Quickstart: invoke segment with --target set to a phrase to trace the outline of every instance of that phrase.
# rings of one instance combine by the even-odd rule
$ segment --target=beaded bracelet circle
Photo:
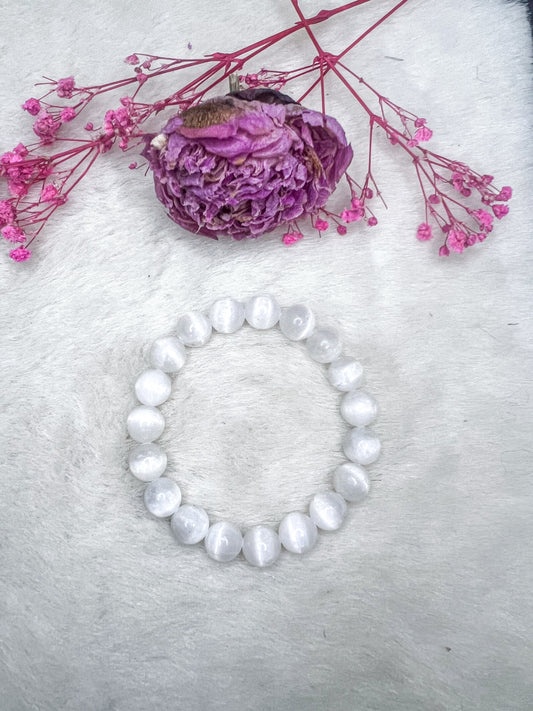
[[[342,354],[342,343],[336,330],[316,327],[314,314],[307,306],[299,304],[282,309],[270,294],[259,294],[243,303],[231,298],[215,300],[207,314],[191,311],[180,317],[177,323],[176,334],[157,339],[150,349],[150,367],[141,373],[135,384],[135,394],[140,403],[127,416],[127,429],[131,438],[138,443],[129,455],[129,469],[134,476],[147,484],[144,493],[144,502],[148,511],[157,518],[170,518],[171,531],[179,543],[189,546],[204,541],[206,552],[214,560],[224,562],[232,561],[241,553],[250,565],[264,567],[273,564],[279,556],[282,547],[294,554],[301,554],[313,549],[318,537],[318,530],[333,531],[340,527],[346,514],[348,502],[357,503],[365,499],[369,490],[369,478],[363,467],[376,461],[380,453],[380,441],[368,426],[377,416],[377,404],[373,397],[360,389],[363,377],[363,367],[353,358]],[[266,525],[257,525],[250,528],[243,535],[237,526],[227,521],[210,522],[209,517],[204,509],[182,501],[181,491],[177,483],[163,475],[167,466],[167,455],[155,441],[164,432],[165,420],[158,407],[169,398],[172,388],[171,374],[177,373],[186,363],[187,349],[199,347],[207,343],[214,331],[223,334],[235,333],[246,322],[253,328],[265,330],[279,325],[281,332],[291,341],[304,341],[310,358],[327,367],[327,377],[332,386],[343,393],[340,406],[341,415],[351,427],[344,437],[343,448],[347,461],[337,467],[333,475],[333,488],[316,494],[310,502],[308,515],[298,511],[288,513],[281,521],[277,531]]]

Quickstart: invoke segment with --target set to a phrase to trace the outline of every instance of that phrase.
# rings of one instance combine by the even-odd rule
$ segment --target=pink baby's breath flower
[[[453,251],[459,253],[463,253],[466,243],[466,234],[460,230],[450,229],[447,236],[447,246]]]
[[[92,131],[94,130],[94,126],[92,122],[87,122],[84,128],[87,131]]]
[[[56,187],[52,183],[45,186],[41,192],[40,199],[41,202],[51,202],[56,201],[59,193]]]
[[[356,222],[361,220],[364,214],[364,208],[354,208],[356,209],[343,210],[340,216],[343,222],[347,223]]]
[[[61,121],[65,123],[71,121],[76,117],[76,113],[73,107],[66,107],[61,111],[60,115]]]
[[[62,98],[71,98],[75,87],[74,77],[72,76],[58,80],[57,85],[56,91],[58,96]]]
[[[374,226],[378,224],[378,221],[376,217],[375,216],[371,216],[368,220],[367,223],[370,227]]]
[[[8,189],[11,195],[16,198],[20,198],[25,196],[28,192],[28,188],[25,183],[19,182],[12,180],[8,180]]]
[[[425,126],[419,128],[415,133],[414,138],[419,142],[424,142],[429,141],[432,137],[433,133],[430,129]]]
[[[343,225],[338,225],[337,228],[338,235],[339,234],[343,236],[347,234],[347,228]]]
[[[419,241],[427,241],[433,238],[432,231],[431,226],[427,223],[423,223],[419,225],[416,236]]]
[[[140,61],[138,56],[135,54],[131,54],[125,58],[124,62],[133,66],[137,65]]]
[[[14,225],[8,224],[0,230],[3,237],[7,240],[14,243],[22,243],[26,241],[26,236],[22,230],[18,227]]]
[[[315,228],[316,229],[320,231],[324,231],[328,229],[329,227],[329,223],[325,220],[321,219],[317,219],[314,226]]]
[[[449,256],[450,252],[447,246],[445,244],[441,246],[439,250],[439,256]]]
[[[428,198],[428,202],[432,204],[436,204],[440,203],[440,199],[438,195],[436,194],[430,194]]]
[[[508,186],[504,186],[501,190],[497,197],[498,200],[507,201],[511,199],[512,195],[512,188]]]
[[[16,215],[15,211],[11,202],[7,200],[0,200],[0,227],[12,223],[15,219]]]
[[[492,209],[496,218],[500,220],[509,213],[509,208],[508,206],[504,204],[497,203],[492,205]]]
[[[21,157],[24,157],[28,155],[29,152],[25,145],[21,143],[19,143],[12,151]]]
[[[472,213],[482,227],[483,230],[491,231],[494,218],[491,214],[482,209],[478,209],[473,211]]]
[[[416,118],[416,119],[414,122],[414,126],[418,128],[421,127],[423,127],[427,122],[428,121],[424,118]]]
[[[463,177],[460,173],[456,172],[454,172],[451,177],[451,181],[453,186],[456,190],[460,192],[462,190],[464,181]]]
[[[351,207],[355,209],[357,209],[361,207],[361,200],[356,196],[354,196],[351,201]]]
[[[297,242],[302,239],[304,235],[300,232],[296,231],[292,231],[294,232],[284,234],[282,240],[284,244],[288,246],[293,244]]]
[[[31,250],[27,249],[23,247],[18,247],[10,252],[10,256],[14,261],[19,262],[25,261],[30,258],[31,254],[32,254]]]
[[[485,232],[481,232],[476,235],[478,243],[483,241],[487,238],[487,234]]]
[[[45,144],[53,142],[55,135],[61,125],[53,119],[55,118],[45,110],[41,110],[38,114],[36,120],[33,125],[34,132]]]
[[[40,101],[34,98],[27,99],[22,105],[22,109],[28,112],[30,115],[35,116],[38,114],[41,109],[41,105]]]
[[[407,141],[407,146],[413,148],[417,146],[418,146],[419,141],[415,138],[413,138]]]
[[[372,199],[374,194],[372,189],[367,187],[363,192],[364,192],[364,198],[369,200]]]

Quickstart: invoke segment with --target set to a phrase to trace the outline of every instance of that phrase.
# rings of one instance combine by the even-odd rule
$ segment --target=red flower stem
[[[377,21],[369,28],[359,36],[346,48],[338,55],[335,58],[336,62],[350,51],[375,29],[386,20],[401,7],[409,1],[407,0],[400,0],[389,12]],[[320,80],[318,78],[300,98],[298,102],[302,102],[305,98],[318,84]],[[326,72],[333,67],[329,61],[329,67]]]

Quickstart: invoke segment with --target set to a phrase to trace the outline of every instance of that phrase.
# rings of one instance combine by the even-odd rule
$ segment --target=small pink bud
[[[10,252],[10,256],[14,261],[19,262],[26,261],[31,256],[32,252],[24,247],[18,247]]]
[[[378,221],[376,217],[375,216],[371,216],[368,220],[367,223],[370,227],[374,226],[378,224]]]
[[[66,107],[61,111],[60,115],[61,121],[65,123],[69,122],[75,118],[76,117],[76,113],[73,107]]]
[[[432,137],[433,133],[430,129],[425,126],[421,126],[415,133],[415,139],[420,142],[424,142],[429,141]]]
[[[501,219],[509,213],[509,209],[508,205],[503,204],[499,203],[495,203],[497,204],[492,205],[492,208],[493,212],[497,219]]]
[[[317,219],[314,226],[315,228],[316,229],[320,231],[324,231],[328,229],[329,227],[329,223],[325,220],[321,219]]]
[[[418,128],[424,126],[427,122],[427,120],[423,118],[417,118],[414,122],[414,126]]]
[[[94,126],[92,122],[88,122],[85,126],[85,130],[90,131],[94,130]]]
[[[433,238],[431,226],[427,223],[423,223],[419,225],[416,236],[419,241],[427,241]]]
[[[137,65],[140,61],[137,55],[135,54],[131,54],[125,58],[124,62],[133,66]]]
[[[22,106],[23,110],[27,111],[31,115],[36,116],[41,109],[40,101],[34,98],[29,98]]]
[[[507,201],[511,199],[512,195],[512,188],[508,186],[504,186],[497,197],[498,200]]]
[[[347,232],[347,228],[343,225],[339,225],[338,224],[337,229],[338,234],[345,236]]]
[[[62,98],[71,98],[73,94],[75,86],[74,78],[75,77],[71,76],[58,80],[57,85],[56,91],[58,96]]]
[[[438,195],[436,194],[431,194],[428,198],[429,203],[434,204],[438,204],[440,201],[440,199]]]
[[[293,244],[302,239],[303,238],[303,234],[299,232],[295,231],[296,232],[288,233],[284,234],[282,240],[284,244],[288,246]]]
[[[441,246],[439,250],[439,256],[449,256],[450,253],[448,248],[445,244]]]

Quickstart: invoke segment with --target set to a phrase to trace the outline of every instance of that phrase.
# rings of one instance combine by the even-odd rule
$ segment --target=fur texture
[[[151,708],[247,711],[526,711],[532,698],[531,342],[531,41],[525,6],[500,0],[413,0],[351,55],[352,66],[388,97],[428,118],[436,151],[462,159],[516,189],[510,213],[483,245],[446,260],[413,236],[423,214],[411,167],[382,141],[375,173],[390,210],[378,209],[379,226],[319,237],[308,228],[305,240],[287,249],[275,234],[253,242],[218,242],[186,234],[164,216],[149,179],[126,169],[131,156],[106,156],[43,236],[31,262],[19,265],[0,259],[2,289],[0,587],[0,682],[2,711],[144,711]],[[302,559],[285,553],[273,568],[261,571],[242,563],[217,565],[201,549],[176,546],[166,523],[152,519],[143,509],[140,484],[126,470],[125,416],[133,404],[132,383],[143,366],[143,350],[155,337],[171,332],[179,314],[225,295],[243,298],[261,291],[272,291],[284,305],[306,301],[322,323],[340,327],[347,349],[365,364],[368,390],[379,399],[383,456],[370,470],[374,487],[368,503],[350,512],[340,532],[321,536],[317,550]],[[315,490],[325,487],[340,456],[341,423],[335,397],[320,369],[278,333],[244,330],[195,352],[164,409],[169,423],[163,441],[186,500],[202,503],[214,517],[226,516],[243,525],[278,521],[285,511],[304,509]],[[178,2],[43,3],[27,0],[2,6],[2,149],[31,138],[30,122],[18,109],[42,74],[79,77],[86,84],[121,77],[121,59],[135,50],[173,56],[186,54],[189,40],[196,56],[250,42],[296,19],[288,2],[185,0]],[[362,164],[366,159],[366,122],[332,81],[329,110],[343,125]],[[277,62],[313,53],[303,35],[277,54]],[[321,39],[340,46],[343,22],[319,29]],[[354,28],[371,20],[377,9],[370,7],[352,13]],[[321,9],[322,0],[304,2],[306,14]]]

